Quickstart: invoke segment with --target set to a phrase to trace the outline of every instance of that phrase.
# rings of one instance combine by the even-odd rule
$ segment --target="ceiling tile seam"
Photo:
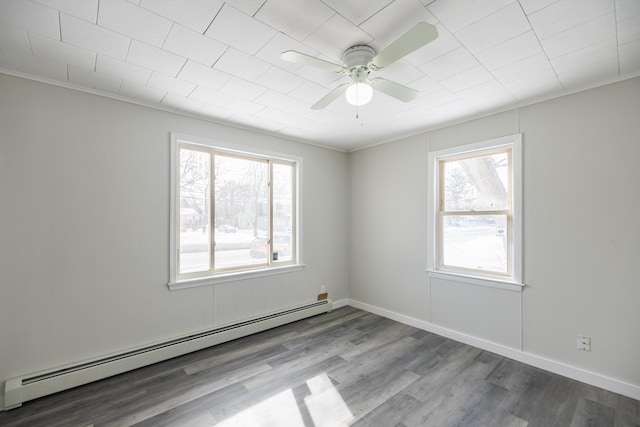
[[[147,42],[137,39],[130,35],[126,34],[123,33],[108,27],[102,26],[104,25],[94,24],[93,23],[90,25],[94,25],[100,29],[104,30],[123,37],[127,38],[131,40],[135,40],[139,42],[151,45]],[[71,45],[73,44],[60,40],[66,43]],[[73,18],[73,15],[69,15],[67,16],[72,16]],[[89,21],[84,21],[87,22]],[[127,53],[128,55],[128,50]]]
[[[519,2],[515,1],[501,8],[479,20],[463,28],[457,30],[456,33],[458,33],[463,30],[478,22],[491,16],[511,6],[512,4],[517,3],[529,25],[529,29],[520,33],[514,35],[507,39],[490,46],[486,47],[478,52],[476,53],[481,53],[487,50],[495,47],[503,43],[518,37],[530,31],[535,32],[532,25],[523,9]],[[457,41],[469,51],[475,58],[475,55],[456,37],[454,33],[450,31],[450,34],[455,37]]]
[[[137,3],[133,3],[134,7],[136,7],[144,11],[152,14],[164,20],[172,23],[172,25],[177,22],[176,21],[151,9],[149,9]],[[170,33],[171,27],[167,33],[167,35]],[[146,42],[149,44],[151,43]]]
[[[175,21],[171,21],[171,25],[164,39],[160,45],[160,49],[165,50],[165,44],[166,44],[169,37],[169,36],[177,23]]]
[[[354,23],[354,25],[358,26],[361,30],[368,34],[364,29],[363,29],[359,27],[372,19],[372,18],[390,6],[395,0],[393,0],[389,2],[389,3],[377,10],[373,13],[367,18],[358,24]]]
[[[519,0],[513,0],[512,2],[492,12],[491,13],[471,22],[463,27],[457,29],[456,32],[461,31],[489,17],[490,16],[495,14],[510,6],[514,3],[518,3],[518,4],[522,10],[522,7],[519,2]],[[438,20],[441,25],[446,28],[448,32],[452,35],[455,33],[445,25],[444,21],[437,16],[428,6],[426,6],[427,10],[433,14]],[[524,9],[523,12],[524,14]]]
[[[329,9],[334,11],[334,13],[329,19],[333,18],[335,15],[339,15],[341,16],[347,21],[353,24],[354,25],[359,26],[359,24],[355,23],[354,23],[343,15],[341,14],[335,9],[328,4],[323,0],[321,0],[321,4],[322,3]],[[323,24],[324,25],[326,22],[323,23]]]
[[[420,69],[427,64],[435,60],[443,57],[450,54],[458,49],[462,48],[466,50],[466,51],[470,53],[466,47],[460,43],[458,39],[454,37],[452,33],[445,27],[448,33],[455,39],[459,46],[454,47],[442,52],[435,56],[429,57],[425,62],[419,63],[415,66]],[[441,23],[440,23],[443,27],[445,26]]]
[[[121,62],[128,64],[139,67],[144,68],[150,71],[149,75],[143,84],[146,87],[154,71],[148,68],[140,66],[140,65],[132,63],[127,60],[129,56],[130,52],[131,46],[134,40],[133,38],[130,38],[129,46],[127,50],[127,52],[123,61]],[[109,57],[110,56],[102,54],[105,56]],[[96,57],[98,56],[97,54]]]
[[[504,67],[518,63],[529,59],[541,53],[543,53],[546,59],[549,64],[549,68],[551,69],[553,68],[553,64],[544,51],[536,53],[535,53],[512,62],[496,67],[496,69],[500,69]],[[526,77],[521,77],[517,79],[506,82],[509,83],[528,77],[524,76]],[[494,78],[497,81],[501,82],[501,81],[498,77],[494,76]],[[492,75],[494,74],[489,71]]]
[[[328,4],[323,0],[320,1],[327,6],[330,9],[334,11],[334,14],[330,19],[336,14],[341,16],[347,21],[358,27],[361,31],[365,32],[365,33],[373,38],[370,34],[367,33],[364,29],[360,28],[361,25],[368,21],[374,16],[381,12],[381,11],[389,6],[394,1],[391,1],[386,5],[377,10],[365,19],[362,22],[358,23],[352,21]]]
[[[62,12],[58,11],[58,18],[59,36],[60,34],[59,41],[63,42],[62,41],[62,32],[61,17],[61,13]]]
[[[455,95],[461,100],[468,102],[466,99],[462,98],[458,95],[459,93],[463,92],[476,88],[485,84],[492,80],[488,80],[460,90],[456,91],[451,91],[451,93]],[[499,79],[498,79],[490,73],[490,74],[493,78],[493,82],[494,81],[506,92],[510,94],[515,97],[515,95],[510,92]]]
[[[616,48],[617,65],[618,71],[618,76],[620,76],[622,72],[621,70],[622,70],[620,62],[620,55],[619,32],[619,24],[618,17],[617,2],[614,0],[613,5],[613,10],[615,23],[615,27],[616,31],[615,30]]]
[[[574,29],[580,26],[598,19],[610,13],[615,13],[615,2],[614,2],[614,7],[610,10],[604,13],[598,15],[586,21],[583,21],[570,27],[565,28],[561,31],[559,31],[549,35],[542,40],[544,40],[558,35]],[[534,26],[530,24],[535,33]],[[618,23],[616,19],[616,29]],[[551,6],[556,3],[553,3],[548,6]],[[525,14],[528,20],[529,16]],[[537,13],[538,11],[534,12]]]
[[[562,31],[553,34],[539,40],[540,42],[545,41],[558,36],[569,32],[583,25],[588,24],[601,18],[607,14],[603,14],[586,21],[580,23],[580,24],[567,28]],[[615,21],[616,37],[617,42],[618,25],[618,21]],[[603,39],[589,45],[588,46],[591,46],[607,39]],[[615,10],[613,12],[609,12],[614,14],[614,19],[616,19]],[[550,59],[554,59],[564,55],[559,55]],[[574,51],[582,49],[574,49]],[[532,27],[533,32],[535,32]]]
[[[251,17],[259,21],[259,20],[256,16],[262,9],[266,4],[269,1],[267,0],[263,0],[262,4],[260,5]]]
[[[128,62],[126,59],[128,56],[132,41],[136,41],[155,48],[159,49],[164,50],[163,46],[170,32],[174,22],[167,19],[168,21],[172,22],[172,26],[167,34],[167,35],[160,46],[157,46],[141,39],[134,37],[130,34],[126,34],[117,30],[103,25],[97,22],[91,24],[102,29],[127,38],[130,40],[126,55],[125,56],[124,62]],[[181,56],[181,55],[174,54],[174,55]],[[112,56],[106,55],[112,58]],[[73,16],[72,14],[68,16]],[[88,20],[84,22],[89,22]],[[118,59],[117,57],[113,59]],[[75,17],[78,19],[82,19]]]
[[[271,87],[267,87],[260,84],[262,86],[270,90],[273,90],[284,95],[288,95],[303,85],[307,82],[315,83],[308,79],[286,69],[281,66],[269,62],[268,65],[271,65],[267,69],[260,74],[254,79],[253,83],[256,84],[257,80],[268,72],[273,68],[275,68],[283,72],[292,74],[300,78],[304,82],[296,88],[292,89],[285,93]],[[270,39],[257,51],[255,55],[246,54],[250,57],[257,58],[256,55],[263,49],[273,40],[280,34],[287,36],[286,34],[274,29],[277,33]],[[224,54],[215,62],[217,63]],[[281,59],[281,61],[284,66],[284,62]],[[215,67],[215,63],[214,65],[211,67]],[[320,55],[322,53],[317,53]]]
[[[117,58],[107,54],[103,52],[99,52],[98,50],[90,49],[80,45],[72,43],[66,40],[66,37],[63,36],[62,26],[60,25],[60,42],[65,45],[72,46],[79,49],[96,54],[96,61],[98,54],[102,55],[107,56],[113,59],[124,61],[124,59]],[[97,25],[92,23],[91,25],[95,25],[97,27],[129,39],[129,45],[127,49],[127,52],[124,57],[125,59],[128,54],[133,38],[117,32],[105,27]],[[69,14],[65,14],[67,16],[81,20],[81,19]],[[84,22],[90,22],[86,21],[82,20]]]
[[[217,11],[207,26],[202,34],[204,36],[208,37],[210,36],[206,36],[206,33],[210,28],[213,24],[215,20],[218,16],[220,13],[222,9],[226,4],[226,2],[223,2],[223,4]],[[210,38],[214,39],[211,37],[210,37]]]
[[[477,61],[478,65],[482,67],[488,74],[492,76],[495,81],[507,92],[511,94],[511,95],[515,97],[515,95],[505,87],[502,81],[495,76],[493,72],[486,67],[482,61],[480,61],[477,55],[488,50],[508,41],[506,40],[502,42],[492,46],[486,48],[476,53],[472,53],[458,38],[455,33],[451,32],[441,20],[440,22],[443,26],[448,31],[452,38],[454,38],[463,49],[467,52]],[[522,9],[522,7],[519,2],[517,2],[529,24],[529,28],[528,30],[513,36],[508,40],[512,40],[517,37],[518,37],[527,32],[531,31],[535,34],[528,19],[528,18]],[[435,82],[445,89],[441,82],[445,80],[459,75],[465,72],[469,71],[469,68],[449,76],[438,81]],[[506,6],[492,13],[496,13],[499,11],[511,6],[512,2]],[[458,96],[457,92],[449,91],[453,94],[459,99],[457,100],[464,100]],[[483,82],[471,87],[474,87],[487,82]],[[514,63],[527,58],[523,58],[519,60],[511,63]],[[432,61],[437,58],[434,58],[427,62]],[[539,39],[537,44],[540,44]],[[491,16],[490,14],[486,16]],[[474,22],[479,22],[479,20]],[[444,56],[444,54],[439,56]],[[459,30],[458,31],[462,30],[462,28]],[[465,89],[471,89],[467,88]]]
[[[564,92],[566,89],[562,83],[555,68],[551,62],[551,58],[549,57],[549,53],[545,50],[543,45],[529,18],[530,15],[527,14],[519,0],[518,0],[518,4],[520,7],[530,27],[532,32],[536,39],[541,52],[543,52],[546,58],[550,65],[556,79],[561,86]],[[554,2],[536,11],[537,12],[546,8],[550,6],[556,2]],[[519,99],[516,95],[509,91],[512,95]]]
[[[527,13],[521,3],[521,0],[517,0],[524,13],[528,16],[541,11],[551,6],[552,6],[560,0],[553,0],[548,4],[544,6],[534,10],[532,10],[530,14],[527,14]]]
[[[119,94],[121,90],[124,83],[124,78],[121,78],[120,81],[120,85],[119,83],[118,88],[116,92],[114,93]]]
[[[584,51],[596,45],[613,39],[618,39],[616,38],[618,37],[614,36],[603,40],[601,40],[597,42],[566,53],[550,59],[549,60],[553,66],[553,61],[556,61],[560,59],[569,55],[576,54],[574,53]],[[618,49],[617,43],[616,45],[616,56],[617,60],[619,60]],[[600,60],[596,62],[600,62],[603,60]],[[607,56],[608,59],[611,56]],[[580,67],[578,68],[582,68],[584,67]]]
[[[256,83],[258,79],[267,73],[272,68],[276,68],[282,71],[290,73],[295,75],[297,73],[291,73],[291,72],[272,63],[267,63],[271,66],[254,78],[254,83]],[[276,34],[271,38],[253,55],[248,55],[253,58],[260,59],[255,56],[266,46],[276,37],[280,34],[282,34],[280,32],[276,32]],[[269,87],[268,89],[273,89]]]
[[[502,44],[512,40],[521,36],[529,32],[535,32],[531,26],[530,22],[529,24],[529,28],[526,30],[520,33],[514,35],[509,38],[509,39],[501,41],[493,45],[487,47],[477,52],[479,54],[496,47]],[[476,54],[472,53],[469,49],[465,47],[465,49],[475,57],[476,57]],[[455,38],[460,42],[457,37]],[[462,47],[463,46],[465,45],[461,43]],[[453,32],[451,36],[454,36]]]
[[[129,44],[127,50],[124,60],[122,60],[123,62],[128,64],[137,65],[127,61],[127,59],[129,55],[132,44],[134,40],[131,36],[129,39]],[[153,73],[153,70],[141,66],[139,67],[144,68],[150,71],[148,76],[143,84],[145,87],[150,80]],[[109,55],[104,55],[107,56]]]
[[[35,56],[35,52],[34,52],[32,44],[30,35],[30,31],[28,30],[24,30],[26,34],[27,38],[27,41],[29,46],[29,50],[31,53],[31,55]]]
[[[231,46],[225,44],[226,47],[222,53],[214,62],[211,66],[212,70],[213,68],[217,69],[215,66],[222,58],[231,48]],[[215,40],[214,38],[213,40]]]
[[[130,34],[126,34],[119,31],[113,28],[111,28],[99,23],[100,14],[98,13],[95,25],[125,37],[132,38],[137,41],[141,42],[159,49],[162,49],[162,45],[164,42],[159,45],[140,39],[135,38]],[[145,11],[153,14],[164,20],[173,24],[174,21],[164,16],[158,14],[148,9],[144,8],[139,5],[134,3],[133,6]],[[171,28],[168,29],[167,36],[170,32]],[[166,40],[167,35],[164,39]]]
[[[267,27],[273,30],[275,33],[271,38],[266,41],[257,49],[255,53],[250,53],[236,47],[236,49],[247,55],[255,57],[264,47],[280,33],[286,35],[286,34],[279,30],[273,27],[267,23],[251,15],[246,14],[246,13],[230,4],[223,2],[223,6],[219,9],[214,18],[209,25],[205,31],[203,35],[211,39],[228,46],[229,47],[234,47],[229,45],[225,42],[217,39],[213,37],[207,35],[206,33],[214,22],[217,17],[224,6],[227,6],[235,10],[239,13],[246,16]],[[263,5],[266,4],[267,0]],[[292,36],[291,38],[295,40]]]
[[[185,96],[185,98],[192,99],[194,99],[189,97],[201,86],[199,84],[195,84],[193,89]]]
[[[620,47],[623,47],[634,43],[638,43],[639,40],[640,42],[640,38],[635,38],[637,39],[630,40],[626,42],[622,43],[618,45],[618,49],[620,49]]]
[[[476,59],[477,62],[484,67],[483,63],[478,59],[476,55],[484,52],[523,35],[524,34],[530,31],[534,33],[536,32],[532,29],[530,24],[530,29],[514,36],[509,39],[488,47],[481,50],[476,53],[472,53],[458,38],[454,33],[450,31],[442,21],[438,21],[448,32],[451,37],[456,40],[459,46],[455,48],[432,57],[422,64],[421,64],[416,68],[420,69],[426,64],[450,54],[456,50],[461,48],[463,49]],[[445,77],[447,78],[452,77],[460,73]],[[541,45],[540,44],[539,39],[537,44]],[[424,76],[427,76],[426,72]],[[440,83],[437,80],[436,83]]]
[[[278,33],[283,35],[299,43],[303,43],[312,34],[316,31],[321,28],[332,18],[339,13],[335,13],[321,23],[319,27],[302,40],[299,40],[293,36],[286,33],[281,30],[281,29],[273,27],[273,26],[266,22],[265,22],[259,18],[252,18],[276,32],[276,34],[264,44],[259,48],[256,54],[261,50],[272,40],[278,35]],[[322,53],[320,52],[317,54],[322,55]],[[317,51],[313,47],[312,50]],[[245,12],[240,11],[241,14]],[[268,0],[262,5],[267,3]],[[257,14],[259,12],[256,12],[256,16]]]
[[[168,91],[166,92],[165,93],[162,98],[158,103],[158,105],[166,105],[168,104],[164,104],[165,99],[169,96],[169,92]]]

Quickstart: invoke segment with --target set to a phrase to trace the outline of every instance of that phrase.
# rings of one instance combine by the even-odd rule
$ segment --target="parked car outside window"
[[[235,233],[237,232],[237,228],[235,226],[229,225],[221,225],[218,227],[218,231],[220,232],[229,233]]]

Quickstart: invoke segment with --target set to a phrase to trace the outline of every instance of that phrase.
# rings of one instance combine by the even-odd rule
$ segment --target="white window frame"
[[[172,132],[170,146],[170,221],[169,228],[170,232],[169,247],[170,279],[168,286],[170,290],[175,290],[203,286],[208,286],[233,281],[242,280],[296,271],[303,269],[302,232],[302,158],[259,148],[247,146]],[[295,261],[291,264],[217,272],[210,275],[191,278],[181,278],[178,272],[178,249],[179,235],[178,216],[177,212],[179,203],[178,187],[179,173],[177,167],[179,147],[186,146],[203,147],[209,150],[215,149],[234,154],[264,158],[295,163],[295,228]]]
[[[522,281],[522,134],[515,134],[498,138],[430,152],[428,158],[428,218],[427,233],[428,249],[427,274],[431,277],[509,290],[520,291],[524,285]],[[442,267],[438,265],[440,247],[439,210],[439,198],[440,184],[439,161],[467,155],[479,154],[503,148],[511,148],[512,180],[512,208],[513,216],[511,220],[512,254],[512,271],[510,275],[505,275],[448,267]]]

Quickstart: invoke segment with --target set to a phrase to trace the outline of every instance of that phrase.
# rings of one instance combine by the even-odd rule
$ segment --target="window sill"
[[[304,264],[298,264],[294,265],[291,265],[252,270],[248,271],[224,273],[219,275],[183,280],[170,282],[168,285],[170,291],[205,286],[210,286],[222,283],[256,278],[293,272],[302,270],[305,266]]]
[[[427,269],[426,271],[429,277],[475,285],[489,287],[517,292],[521,292],[525,285],[524,283],[502,279],[468,275],[451,272],[438,271]]]

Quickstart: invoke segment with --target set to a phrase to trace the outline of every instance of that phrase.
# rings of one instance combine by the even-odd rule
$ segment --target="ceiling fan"
[[[325,108],[344,93],[348,102],[353,105],[364,105],[372,99],[373,89],[380,91],[403,102],[409,102],[417,97],[418,91],[408,87],[380,77],[369,79],[370,73],[381,69],[395,62],[437,38],[438,34],[435,26],[425,22],[420,22],[377,54],[374,49],[366,45],[358,45],[347,48],[342,57],[343,66],[298,52],[292,50],[281,53],[281,59],[291,62],[312,66],[336,73],[349,75],[352,81],[336,87],[310,107],[316,110]]]

